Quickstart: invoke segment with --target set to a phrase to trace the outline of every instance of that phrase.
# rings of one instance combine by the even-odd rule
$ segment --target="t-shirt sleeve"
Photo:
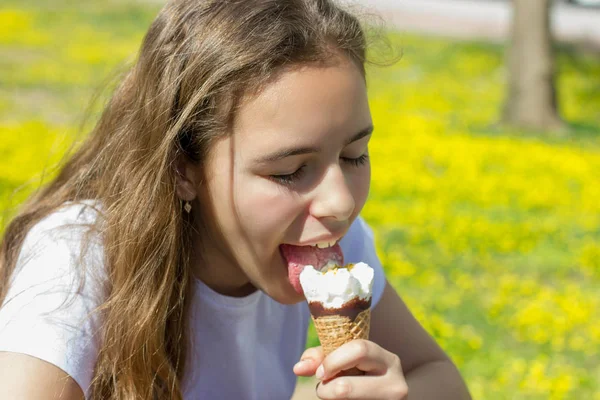
[[[28,232],[22,246],[15,269],[12,274],[8,293],[0,309],[0,350],[25,354],[36,357],[57,366],[73,378],[80,386],[88,399],[88,391],[97,357],[99,340],[97,331],[99,321],[96,313],[88,315],[102,301],[97,283],[98,276],[85,276],[93,266],[99,270],[92,260],[98,260],[98,249],[95,245],[89,246],[87,256],[81,258],[81,240],[83,231],[80,226],[68,230],[48,228],[47,224],[39,223]]]
[[[386,282],[386,280],[382,265],[376,252],[373,232],[366,222],[359,216],[354,222],[346,236],[342,239],[341,244],[344,254],[344,259],[345,263],[355,263],[362,262],[366,263],[374,269],[374,275],[372,301],[373,309],[382,297]]]

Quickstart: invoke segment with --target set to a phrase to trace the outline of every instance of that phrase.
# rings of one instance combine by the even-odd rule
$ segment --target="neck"
[[[258,290],[249,280],[236,262],[215,247],[203,246],[199,243],[196,243],[190,257],[190,265],[194,277],[200,280],[214,291],[225,296],[236,297],[244,297],[249,295]]]
[[[232,282],[228,279],[224,280],[221,276],[217,276],[210,271],[206,271],[206,265],[202,265],[197,268],[194,267],[193,274],[196,278],[200,280],[214,291],[222,295],[232,297],[245,297],[255,292],[258,289],[248,281],[244,283],[240,282]]]

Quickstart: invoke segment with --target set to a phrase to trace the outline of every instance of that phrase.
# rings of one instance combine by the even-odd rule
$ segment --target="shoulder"
[[[38,221],[26,234],[17,257],[15,266],[9,281],[9,288],[3,303],[4,311],[10,302],[26,304],[37,301],[44,296],[50,296],[54,299],[82,296],[87,298],[100,293],[98,285],[102,285],[106,279],[102,241],[95,224],[100,213],[90,201],[79,203],[66,203],[58,209]]]
[[[79,202],[67,202],[62,205],[51,213],[45,216],[32,227],[27,234],[25,240],[29,245],[38,240],[55,238],[61,240],[77,238],[76,234],[79,234],[93,226],[101,216],[101,209],[98,203],[92,200],[86,200]]]
[[[372,240],[373,234],[371,229],[361,216],[358,216],[353,222],[345,236],[344,236],[340,242],[340,244],[345,254],[358,246],[361,249],[364,245],[365,238]]]
[[[34,225],[27,233],[21,247],[5,298],[0,307],[0,351],[32,356],[55,366],[73,378],[82,389],[87,388],[91,379],[99,345],[97,333],[100,325],[99,315],[92,312],[104,301],[106,277],[101,239],[94,232],[94,225],[98,217],[98,210],[88,203],[67,203]]]
[[[87,266],[86,271],[102,272],[102,268],[98,268],[98,263],[102,263],[103,259],[102,241],[96,223],[100,217],[100,210],[92,200],[75,203],[68,202],[39,221],[27,232],[19,252],[11,279],[11,287],[14,283],[18,286],[40,283],[45,280],[57,279],[61,276],[74,278],[77,273],[83,270],[77,267]]]

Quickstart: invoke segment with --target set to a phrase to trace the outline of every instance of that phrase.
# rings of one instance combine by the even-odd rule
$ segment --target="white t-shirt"
[[[98,214],[94,209],[83,204],[69,204],[40,221],[27,234],[12,277],[9,292],[0,310],[0,350],[28,354],[53,364],[65,371],[83,388],[87,398],[100,343],[98,326],[101,322],[95,313],[90,319],[87,314],[103,301],[103,285],[106,281],[101,243],[96,235],[84,259],[80,259],[82,236]],[[187,369],[182,384],[184,399],[289,399],[295,390],[296,378],[292,370],[305,348],[310,315],[305,301],[291,306],[278,303],[259,290],[241,299],[225,296],[215,292],[199,280],[193,279],[195,291],[190,313],[191,343],[188,354]],[[362,219],[358,217],[341,243],[346,262],[366,262],[375,269],[372,304],[376,305],[383,293],[385,278],[374,248],[372,232]],[[84,277],[78,272],[83,262]],[[96,204],[87,200],[86,205]]]

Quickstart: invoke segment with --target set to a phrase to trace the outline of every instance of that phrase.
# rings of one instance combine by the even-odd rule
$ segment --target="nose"
[[[349,219],[354,211],[355,207],[355,200],[351,189],[342,170],[339,165],[332,165],[327,171],[324,177],[314,190],[315,195],[310,207],[310,212],[312,216],[318,219],[327,218],[332,218],[336,220],[343,221]]]

